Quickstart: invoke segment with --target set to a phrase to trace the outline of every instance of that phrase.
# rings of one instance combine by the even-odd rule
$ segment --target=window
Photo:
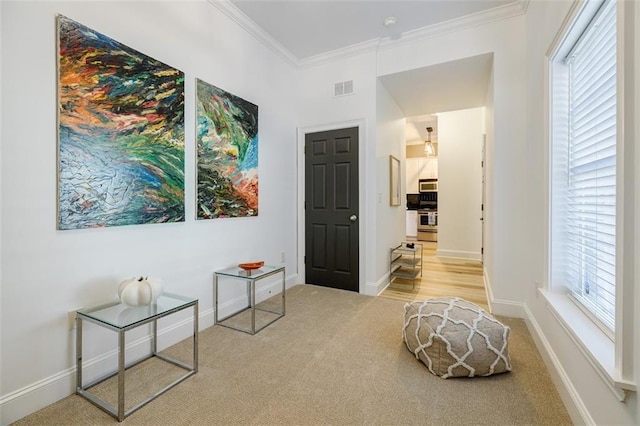
[[[566,121],[555,132],[552,142],[552,184],[555,191],[552,207],[552,221],[558,224],[552,233],[552,267],[557,282],[561,282],[577,304],[613,339],[615,330],[616,302],[616,128],[616,2],[607,0],[599,7],[577,39],[565,47],[566,54],[557,59],[558,64],[554,90],[555,121]]]
[[[571,292],[580,303],[613,333],[615,322],[615,240],[616,194],[616,11],[614,1],[606,1],[567,57],[569,90],[567,178],[567,282]]]
[[[549,239],[549,285],[541,291],[553,316],[620,401],[624,401],[628,392],[637,392],[634,350],[638,328],[635,324],[636,253],[640,239],[636,237],[635,222],[639,212],[636,206],[637,181],[634,155],[623,155],[636,151],[635,128],[638,97],[631,88],[640,80],[634,67],[638,52],[634,40],[636,23],[629,2],[611,0],[574,2],[558,35],[547,53],[549,60],[549,198],[550,206]]]

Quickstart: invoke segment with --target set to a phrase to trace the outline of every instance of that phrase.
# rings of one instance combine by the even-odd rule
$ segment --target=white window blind
[[[616,6],[614,1],[605,1],[599,11],[576,43],[566,59],[569,70],[569,120],[566,205],[567,209],[567,280],[571,293],[583,306],[609,329],[614,330],[615,323],[616,261],[616,33]]]

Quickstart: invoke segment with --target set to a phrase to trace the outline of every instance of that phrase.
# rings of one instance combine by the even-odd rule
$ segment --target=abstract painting
[[[197,167],[197,219],[258,216],[258,106],[201,80],[196,79],[197,103],[196,109]]]
[[[143,54],[64,16],[58,15],[58,229],[62,230],[142,224],[184,221],[184,73]]]

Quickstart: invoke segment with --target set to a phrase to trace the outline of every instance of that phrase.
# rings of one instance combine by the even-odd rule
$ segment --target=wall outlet
[[[280,261],[281,263],[285,263],[285,253],[286,252],[282,251],[280,257]]]
[[[68,312],[68,326],[69,330],[72,330],[76,328],[76,314],[78,310],[82,309],[82,307],[80,307],[75,309]]]

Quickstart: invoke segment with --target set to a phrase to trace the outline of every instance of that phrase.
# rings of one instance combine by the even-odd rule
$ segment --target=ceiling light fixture
[[[435,149],[432,142],[431,141],[431,133],[434,129],[431,127],[427,127],[426,129],[428,133],[427,141],[425,141],[424,147],[424,151],[427,156],[431,157],[435,156]]]

